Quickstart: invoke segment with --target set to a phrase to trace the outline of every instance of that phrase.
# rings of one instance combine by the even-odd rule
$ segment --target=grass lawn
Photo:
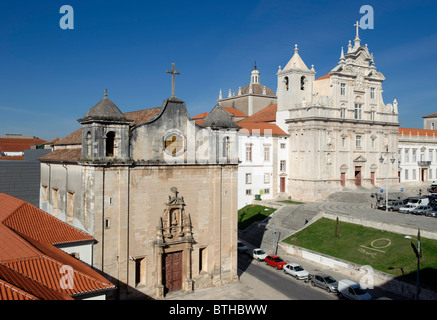
[[[254,222],[263,220],[274,212],[276,211],[276,209],[263,206],[259,205],[248,205],[238,210],[238,229],[243,230],[249,226]]]
[[[303,202],[299,202],[290,200],[280,200],[282,201],[277,201],[279,202],[291,204],[303,204]]]
[[[417,241],[413,240],[405,239],[403,235],[398,234],[339,221],[338,227],[338,238],[335,236],[336,232],[336,221],[328,218],[322,218],[301,231],[285,239],[284,242],[362,265],[369,265],[378,270],[397,276],[406,278],[414,282],[416,281],[417,259],[410,243],[412,241],[417,248]],[[422,253],[422,258],[420,264],[420,282],[437,288],[437,241],[421,237]],[[412,237],[417,238],[417,234],[413,234]]]

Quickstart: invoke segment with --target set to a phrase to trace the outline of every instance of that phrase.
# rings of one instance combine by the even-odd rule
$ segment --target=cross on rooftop
[[[180,74],[180,72],[176,71],[175,70],[175,63],[172,63],[172,70],[168,70],[165,72],[172,74],[172,97],[175,97],[175,76],[176,74]]]
[[[357,23],[353,25],[356,27],[356,38],[359,38],[359,28],[362,26],[360,26],[358,21],[355,22]]]

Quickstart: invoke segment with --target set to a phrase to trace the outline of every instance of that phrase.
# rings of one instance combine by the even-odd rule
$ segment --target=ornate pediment
[[[180,197],[177,188],[173,187],[170,191],[174,194],[168,197],[165,209],[160,219],[158,228],[157,229],[157,244],[164,245],[185,242],[193,242],[191,218],[189,214],[186,214],[185,209],[186,204],[185,203],[183,197]]]
[[[367,159],[365,158],[361,155],[359,156],[352,161],[354,162],[367,162]]]

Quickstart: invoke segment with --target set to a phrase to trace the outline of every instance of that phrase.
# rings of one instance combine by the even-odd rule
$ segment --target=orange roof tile
[[[24,138],[0,138],[0,152],[17,152],[27,150],[31,148],[31,146],[37,145],[38,144],[42,144],[46,142],[45,140],[37,138],[30,139]]]
[[[423,129],[405,128],[399,128],[399,134],[402,135],[409,135],[418,136],[416,135],[423,136],[428,136],[432,137],[433,136],[437,136],[437,130]]]
[[[259,111],[251,116],[238,122],[239,125],[245,123],[266,122],[275,122],[276,120],[277,104],[271,104],[271,105]]]
[[[424,118],[426,118],[431,117],[429,118],[433,117],[437,117],[437,113],[432,113],[434,114],[430,114],[428,115],[422,117]]]
[[[196,120],[198,119],[202,120],[206,119],[207,115],[208,117],[208,112],[203,112],[205,113],[201,113],[191,118],[192,120]]]
[[[104,277],[84,263],[52,245],[55,244],[94,240],[93,237],[59,220],[38,208],[24,201],[2,193],[0,199],[0,299],[37,299],[50,300],[59,299],[63,300],[84,294],[93,293],[115,288],[116,287]],[[63,266],[72,266],[71,273],[73,277],[72,286],[62,286],[67,270],[62,270]]]
[[[49,161],[58,161],[71,162],[75,162],[79,160],[82,156],[82,148],[68,148],[64,149],[61,149],[55,150],[39,158],[40,160]]]
[[[242,121],[241,120],[238,124],[242,129],[239,130],[239,133],[261,134],[262,135],[289,135],[283,131],[280,127],[275,124],[269,123],[264,123],[260,122],[254,123],[242,123]]]
[[[246,118],[249,116],[240,111],[232,107],[223,107],[223,109],[225,109],[228,113],[232,115],[233,113],[234,117],[246,117]]]
[[[327,74],[323,76],[316,79],[315,80],[315,81],[319,80],[328,79],[330,78],[330,74]]]

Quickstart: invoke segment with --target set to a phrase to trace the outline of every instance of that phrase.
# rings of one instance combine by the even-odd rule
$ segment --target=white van
[[[411,199],[409,200],[407,204],[410,204],[416,207],[420,206],[424,206],[429,204],[429,199],[427,197],[423,197],[425,198]]]
[[[365,290],[361,288],[359,284],[351,280],[343,279],[345,280],[340,280],[338,283],[338,294],[352,300],[372,300],[372,296]]]

